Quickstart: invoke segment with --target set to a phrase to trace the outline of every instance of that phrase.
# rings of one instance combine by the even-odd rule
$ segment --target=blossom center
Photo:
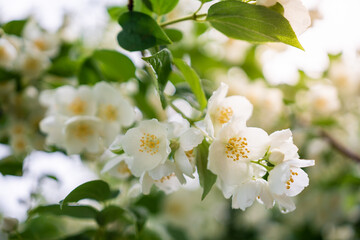
[[[250,152],[247,147],[248,143],[247,144],[247,139],[244,137],[233,137],[229,139],[228,142],[225,147],[225,152],[227,156],[227,158],[231,159],[234,161],[236,161],[240,159],[240,157],[243,158],[248,158],[248,155],[246,155]]]
[[[295,182],[294,181],[293,177],[294,175],[297,176],[298,174],[297,172],[290,170],[290,177],[288,181],[285,183],[287,184],[286,188],[289,189],[291,188],[291,184]]]
[[[127,163],[126,165],[126,163],[122,161],[123,162],[120,162],[117,168],[117,171],[121,174],[125,175],[126,174],[131,174],[130,168],[129,170]]]
[[[37,39],[34,41],[34,45],[40,50],[45,51],[47,49],[47,45],[43,39]]]
[[[117,110],[114,106],[109,104],[103,107],[101,107],[99,111],[100,111],[99,114],[102,119],[105,119],[109,121],[115,121],[117,118]]]
[[[79,123],[74,130],[74,134],[77,138],[82,140],[83,141],[89,136],[91,136],[94,132],[92,128],[88,125],[83,123]]]
[[[25,70],[29,71],[38,69],[40,66],[40,64],[38,60],[34,58],[30,57],[25,60],[25,62],[24,66]]]
[[[188,151],[185,151],[186,156],[191,164],[193,164],[195,161],[195,157],[194,150],[192,149]]]
[[[230,120],[233,115],[233,111],[231,107],[226,107],[228,108],[222,107],[219,109],[218,116],[218,120],[221,124],[225,124],[226,123]]]
[[[86,103],[78,97],[76,97],[71,103],[68,108],[69,108],[69,109],[73,114],[78,115],[84,114],[85,110]]]
[[[139,151],[141,152],[145,152],[151,155],[158,153],[159,149],[159,144],[160,142],[158,138],[154,135],[153,134],[143,133],[143,135],[140,140],[140,147]]]

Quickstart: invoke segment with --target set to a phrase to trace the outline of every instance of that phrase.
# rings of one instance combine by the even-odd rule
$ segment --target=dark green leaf
[[[165,193],[162,191],[153,191],[148,195],[143,195],[133,204],[136,206],[140,206],[146,208],[149,212],[153,214],[157,214],[161,212],[164,202],[164,198],[166,197]]]
[[[180,41],[183,37],[183,36],[182,32],[176,29],[166,29],[168,28],[164,29],[164,30],[167,35],[171,40],[172,42],[176,42]]]
[[[176,5],[177,5],[179,0],[143,0],[143,2],[148,9],[152,11],[158,15],[163,15],[169,12],[174,9]]]
[[[117,39],[121,47],[127,50],[132,51],[139,51],[143,50],[159,45],[171,44],[171,41],[164,32],[154,19],[147,15],[139,12],[127,12],[121,15],[118,22],[122,27],[122,31],[118,34]]]
[[[5,33],[18,36],[20,37],[22,34],[22,32],[27,22],[27,20],[13,20],[15,21],[11,21],[3,25],[2,28],[3,29]]]
[[[83,199],[91,199],[99,201],[103,201],[109,199],[111,195],[111,193],[109,185],[105,182],[101,180],[94,180],[85,183],[79,186],[69,193],[61,203],[61,208],[69,203],[76,202]]]
[[[161,240],[163,239],[160,234],[155,231],[151,229],[145,228],[139,235],[138,239],[141,240]]]
[[[124,217],[125,210],[123,208],[116,206],[109,206],[105,208],[100,212],[99,212],[97,216],[96,215],[96,220],[99,225],[102,226],[120,219]]]
[[[79,84],[92,85],[93,85],[102,80],[104,80],[100,70],[98,66],[93,58],[89,57],[90,58],[85,59],[80,68],[80,70],[78,74],[78,78]]]
[[[298,48],[303,50],[303,49],[296,36],[287,19],[277,12],[263,6],[244,3],[239,1],[222,1],[224,2],[219,2],[213,5],[209,8],[206,20],[210,22],[213,27],[229,37],[256,43],[273,42],[281,42]]]
[[[126,56],[122,54],[117,51],[111,50],[98,50],[93,53],[93,58],[98,65],[100,70],[106,79],[112,81],[121,82],[125,82],[131,78],[135,77],[135,67],[132,61]]]
[[[17,160],[16,158],[12,156],[9,156],[0,160],[0,173],[3,175],[10,175],[21,176],[22,174],[23,165],[22,161]]]
[[[202,143],[198,146],[197,151],[196,160],[196,164],[199,176],[200,184],[203,188],[202,201],[210,191],[212,187],[216,181],[217,176],[207,169],[208,160],[209,144],[205,139],[204,139]]]
[[[156,76],[157,80],[157,86],[163,108],[165,108],[167,104],[165,99],[164,92],[163,92],[168,81],[169,76],[172,70],[171,65],[172,58],[171,55],[170,51],[168,49],[164,49],[149,57],[146,57],[142,59],[146,61],[146,62],[150,64]]]
[[[11,80],[15,78],[19,78],[20,76],[16,73],[11,71],[5,70],[7,69],[0,68],[0,82]]]
[[[146,209],[142,207],[131,207],[130,210],[136,218],[136,226],[137,232],[141,232],[147,220],[148,214],[148,213]]]
[[[113,21],[117,21],[119,18],[124,12],[128,11],[127,7],[125,6],[112,6],[107,8],[107,11],[110,17]]]
[[[173,60],[175,65],[180,71],[184,77],[185,81],[188,83],[196,98],[200,106],[200,110],[202,110],[206,107],[207,103],[207,101],[204,93],[202,87],[200,79],[196,72],[181,59],[175,59]]]
[[[68,216],[76,218],[89,219],[95,219],[98,213],[98,210],[90,206],[63,206],[61,209],[59,203],[54,205],[40,206],[30,211],[29,213],[30,217],[31,215],[40,214],[40,215],[45,214],[50,214],[60,216]]]

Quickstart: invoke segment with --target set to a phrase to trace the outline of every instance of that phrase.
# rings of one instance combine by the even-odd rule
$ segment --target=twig
[[[134,5],[134,1],[132,0],[128,0],[128,5],[127,6],[129,11],[132,12],[133,10]]]
[[[351,159],[355,161],[360,163],[360,156],[356,153],[347,148],[339,142],[329,134],[323,130],[320,130],[320,135],[328,141],[332,147],[333,147],[341,153]]]

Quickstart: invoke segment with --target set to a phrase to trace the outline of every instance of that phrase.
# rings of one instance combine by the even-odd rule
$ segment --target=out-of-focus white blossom
[[[65,140],[64,145],[66,150],[68,154],[76,154],[82,152],[84,149],[90,153],[97,153],[100,149],[100,145],[99,140],[101,133],[101,128],[100,119],[90,116],[79,116],[68,119],[65,123],[65,130],[64,128],[65,136]]]
[[[0,38],[0,66],[2,67],[9,68],[13,68],[14,66],[14,62],[17,57],[17,49],[5,38]]]

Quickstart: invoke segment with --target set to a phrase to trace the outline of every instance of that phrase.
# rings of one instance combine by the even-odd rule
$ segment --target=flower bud
[[[279,150],[275,149],[270,153],[269,160],[270,162],[275,165],[279,164],[284,161],[285,156],[284,153]]]

